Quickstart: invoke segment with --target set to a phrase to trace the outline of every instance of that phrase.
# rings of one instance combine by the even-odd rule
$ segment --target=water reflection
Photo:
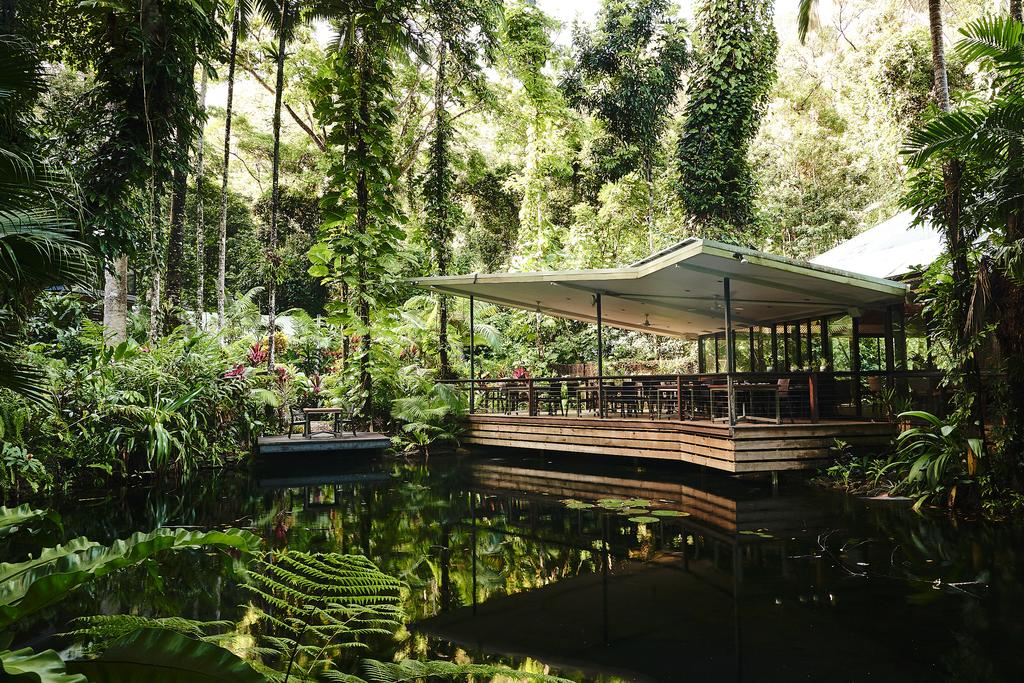
[[[61,502],[66,534],[107,540],[160,525],[247,526],[262,534],[273,548],[363,553],[409,585],[408,608],[416,623],[402,652],[454,658],[495,659],[533,670],[551,670],[585,681],[768,680],[1023,680],[1024,664],[1010,655],[1024,633],[1018,617],[1024,601],[1019,550],[1024,537],[1020,524],[993,525],[939,517],[921,518],[900,503],[856,500],[785,482],[778,492],[761,483],[655,465],[639,470],[604,460],[535,460],[478,453],[470,458],[432,459],[430,467],[386,460],[311,461],[247,472],[219,472],[179,486],[134,487]],[[237,619],[241,614],[240,567],[227,557],[187,552],[107,579],[23,627],[22,642],[39,644],[65,628],[69,616],[120,611],[159,616],[178,614],[201,619]],[[567,509],[562,499],[592,502],[602,498],[646,499],[653,508],[686,514],[641,524],[604,509]]]

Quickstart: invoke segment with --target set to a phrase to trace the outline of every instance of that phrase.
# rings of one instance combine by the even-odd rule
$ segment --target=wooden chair
[[[288,438],[291,439],[294,427],[298,425],[303,427],[305,430],[305,415],[301,407],[291,406],[290,405],[289,414]]]
[[[791,422],[795,422],[795,417],[792,404],[794,395],[791,389],[791,378],[779,378],[777,381],[777,388],[778,398],[780,405],[780,415],[785,413],[784,407],[789,406],[789,413]]]

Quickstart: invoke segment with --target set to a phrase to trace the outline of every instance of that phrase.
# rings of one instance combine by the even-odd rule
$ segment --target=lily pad
[[[624,508],[616,511],[617,514],[626,516],[633,515],[645,515],[649,514],[649,510],[642,508]]]
[[[574,510],[581,510],[594,508],[596,505],[582,501],[571,499],[563,499],[561,501],[567,509]]]
[[[655,523],[660,521],[658,517],[656,517],[645,515],[630,517],[628,521],[640,524]]]
[[[753,531],[755,530],[744,530],[739,532],[740,534],[745,535],[752,535],[761,538],[769,539],[774,538],[774,536],[762,530]]]
[[[651,512],[652,515],[658,517],[686,517],[691,516],[690,513],[681,511],[671,510],[656,510]]]

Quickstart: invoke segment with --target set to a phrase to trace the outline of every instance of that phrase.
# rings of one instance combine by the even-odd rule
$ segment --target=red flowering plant
[[[236,364],[232,369],[225,372],[222,376],[223,378],[227,379],[243,377],[246,375],[247,369],[244,365],[240,364]]]
[[[252,345],[248,352],[247,357],[248,362],[251,367],[257,367],[267,362],[269,355],[267,350],[262,341],[260,341]]]
[[[511,375],[512,379],[521,380],[530,378],[530,374],[524,367],[520,366],[513,371]]]

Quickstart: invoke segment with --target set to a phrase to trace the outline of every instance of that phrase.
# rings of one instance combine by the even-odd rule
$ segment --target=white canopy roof
[[[776,322],[813,318],[902,301],[907,289],[902,283],[785,258],[718,242],[691,238],[627,267],[613,269],[465,275],[418,278],[412,281],[417,286],[512,307],[542,312],[557,317],[592,322],[596,321],[596,293],[602,294],[602,318],[607,325],[679,337],[689,337],[724,330],[723,279],[729,277],[734,327],[767,325]]]
[[[877,277],[889,278],[898,277],[927,268],[942,252],[942,240],[940,232],[929,224],[914,225],[914,214],[907,210],[811,259],[811,263],[831,267],[841,267]]]

